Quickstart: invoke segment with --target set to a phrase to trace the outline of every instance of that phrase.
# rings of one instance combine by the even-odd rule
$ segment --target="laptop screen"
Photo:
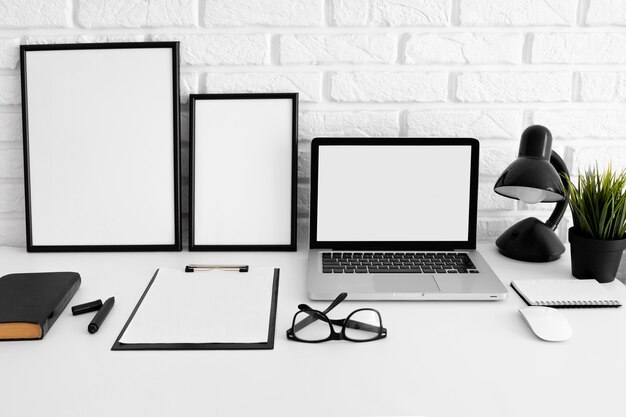
[[[311,210],[312,222],[316,223],[312,236],[318,242],[343,243],[350,247],[350,243],[365,243],[373,249],[384,248],[426,248],[410,243],[455,242],[455,248],[465,247],[471,240],[475,245],[476,185],[472,186],[472,172],[473,152],[478,153],[477,141],[465,139],[353,139],[349,142],[324,139],[314,144],[313,159],[317,166],[312,170],[317,177],[312,182],[312,192],[316,192],[311,201],[317,205]]]

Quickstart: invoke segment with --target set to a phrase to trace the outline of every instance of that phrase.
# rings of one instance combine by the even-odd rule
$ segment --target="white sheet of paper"
[[[267,342],[270,317],[274,268],[250,268],[249,272],[245,273],[217,270],[186,273],[181,269],[161,268],[141,304],[119,342],[128,344],[141,343],[254,343]]]

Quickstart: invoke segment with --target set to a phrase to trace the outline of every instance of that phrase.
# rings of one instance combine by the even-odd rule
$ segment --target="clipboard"
[[[263,349],[269,350],[274,348],[276,315],[279,279],[279,268],[267,269],[272,274],[271,281],[271,290],[262,296],[271,297],[267,313],[269,317],[266,336],[264,329],[257,329],[257,333],[263,332],[263,340],[257,342],[246,341],[238,342],[231,340],[220,342],[213,341],[209,342],[188,341],[182,342],[157,342],[125,341],[125,335],[142,306],[151,303],[145,301],[150,295],[150,290],[154,288],[161,270],[164,277],[168,269],[159,268],[154,274],[138,302],[110,350],[240,350]],[[197,280],[207,280],[215,271],[207,271],[195,272],[187,270],[184,279]],[[246,278],[251,279],[251,274],[246,271],[236,271],[228,270],[225,274],[231,274],[232,279],[243,279],[239,285],[244,285]],[[181,282],[181,291],[185,291],[186,284],[193,281]],[[162,301],[164,307],[170,308],[173,304],[168,301],[167,303]],[[179,298],[178,305],[184,305],[185,300]],[[229,317],[219,317],[227,324]],[[241,294],[233,293],[231,297],[236,297]],[[254,273],[259,269],[249,268]],[[207,291],[211,283],[206,284]],[[229,294],[218,294],[222,296]],[[214,268],[220,270],[222,268]],[[267,303],[264,299],[263,303]]]

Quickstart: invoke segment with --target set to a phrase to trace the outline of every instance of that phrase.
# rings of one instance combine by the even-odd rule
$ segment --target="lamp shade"
[[[518,158],[509,165],[500,176],[494,186],[494,191],[503,196],[521,200],[527,203],[550,202],[556,202],[564,200],[565,196],[561,178],[550,162],[552,138],[550,131],[543,126],[535,125],[529,127],[523,132],[520,143]]]

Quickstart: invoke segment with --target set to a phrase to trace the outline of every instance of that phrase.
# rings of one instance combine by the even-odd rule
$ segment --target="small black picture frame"
[[[29,252],[114,251],[177,251],[182,249],[181,224],[180,176],[179,42],[129,42],[125,43],[105,43],[26,45],[20,46],[23,134],[26,233],[26,247]]]
[[[189,251],[297,251],[296,232],[298,93],[247,93],[243,94],[190,94],[190,153],[189,174],[190,188],[189,211]]]

